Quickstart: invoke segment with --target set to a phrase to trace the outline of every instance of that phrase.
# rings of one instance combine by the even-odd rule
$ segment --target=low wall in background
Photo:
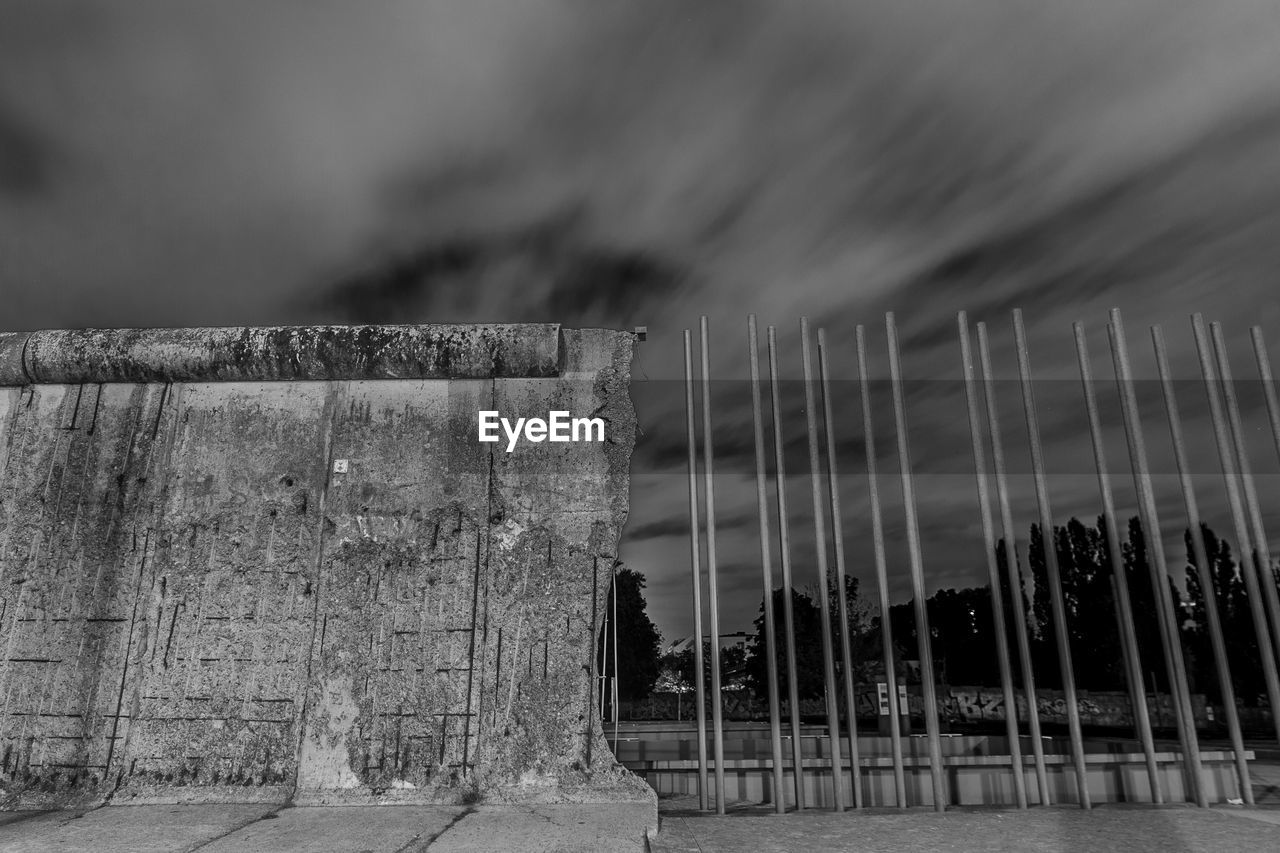
[[[993,687],[945,686],[937,690],[939,716],[942,720],[963,723],[1004,721],[1006,708],[1002,689]],[[1132,729],[1135,724],[1129,695],[1123,692],[1078,690],[1077,700],[1082,725]],[[691,720],[695,713],[694,693],[656,693],[645,699],[619,703],[619,717],[623,720]],[[748,691],[723,691],[723,716],[733,720],[768,720],[768,701]],[[1037,689],[1038,718],[1045,723],[1066,725],[1066,701],[1062,691]],[[1211,707],[1202,693],[1190,696],[1197,728],[1214,729],[1224,725],[1221,708]],[[1170,694],[1148,694],[1148,706],[1152,724],[1158,727],[1174,727],[1175,715]],[[863,684],[856,687],[857,717],[874,722],[878,714],[878,699],[875,686]],[[1262,729],[1270,725],[1270,709],[1241,707],[1239,712],[1243,726]],[[800,714],[805,718],[825,718],[826,710],[824,699],[801,700]],[[923,719],[923,699],[918,686],[908,688],[908,706],[911,716]],[[1016,693],[1018,720],[1029,719],[1025,694]],[[783,715],[788,714],[785,698],[781,703]],[[838,704],[843,716],[844,703],[842,695]]]
[[[543,325],[92,331],[0,335],[0,765],[0,799],[5,807],[55,807],[97,802],[423,802],[633,799],[653,804],[653,792],[615,763],[602,735],[594,691],[593,652],[627,504],[635,420],[628,392],[632,334]],[[563,410],[607,419],[606,442],[519,444],[514,451],[477,441],[476,417],[482,408],[517,417]]]

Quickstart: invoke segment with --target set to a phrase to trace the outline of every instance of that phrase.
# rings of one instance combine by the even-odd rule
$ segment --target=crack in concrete
[[[397,853],[422,853],[429,850],[432,845],[447,833],[453,829],[464,819],[478,810],[475,806],[468,805],[440,830],[419,843],[416,838],[394,852]]]
[[[264,820],[276,818],[282,810],[291,806],[284,804],[276,807],[269,812],[247,820],[212,838],[194,844],[186,848],[185,853],[189,853],[208,846],[215,842],[228,837]]]

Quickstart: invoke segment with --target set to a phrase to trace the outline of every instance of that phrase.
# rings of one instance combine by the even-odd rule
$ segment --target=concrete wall
[[[4,806],[63,806],[96,801],[273,801],[277,802],[652,799],[652,792],[613,761],[593,710],[593,649],[627,501],[634,418],[628,393],[631,334],[530,326],[51,333],[0,336],[0,426],[0,793]],[[563,409],[608,420],[605,443],[494,445],[476,440],[477,410],[494,408],[511,417]]]

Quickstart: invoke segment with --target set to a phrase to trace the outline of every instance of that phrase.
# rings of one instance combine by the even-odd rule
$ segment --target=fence
[[[1033,491],[1039,542],[1019,537],[999,399],[1007,384],[995,380],[991,331],[979,322],[976,354],[966,313],[957,315],[956,331],[987,581],[1000,686],[995,692],[1005,722],[1014,797],[1019,808],[1028,807],[1027,745],[1040,804],[1051,802],[1041,721],[1065,721],[1076,802],[1091,808],[1082,712],[1069,631],[1070,608],[1061,570],[1044,437],[1023,316],[1012,311],[1013,348]],[[1188,663],[1187,610],[1178,603],[1162,536],[1160,503],[1127,339],[1119,311],[1112,309],[1107,326],[1121,421],[1139,528],[1122,542],[1116,476],[1108,462],[1108,445],[1085,326],[1072,326],[1080,393],[1072,405],[1086,416],[1110,591],[1118,658],[1154,803],[1166,799],[1153,736],[1148,680],[1159,669],[1169,689],[1184,785],[1169,785],[1203,808],[1209,804],[1197,728]],[[825,333],[801,319],[800,340],[813,538],[822,647],[822,715],[831,747],[820,778],[829,778],[834,810],[862,806],[857,713],[840,715],[840,707],[857,707],[844,591],[848,574],[839,450],[852,435],[860,438],[877,588],[877,612],[887,690],[889,734],[897,806],[908,807],[892,629],[886,510],[878,459],[865,326],[853,328],[855,379],[862,417],[838,424],[832,397],[832,348]],[[1254,652],[1269,709],[1280,708],[1276,655],[1280,650],[1280,602],[1237,390],[1222,328],[1196,314],[1191,325],[1201,374],[1195,384],[1207,400],[1217,464],[1240,557],[1238,569],[1226,575],[1217,569],[1220,550],[1203,525],[1197,493],[1205,490],[1190,462],[1179,400],[1161,328],[1150,327],[1158,381],[1190,552],[1204,595],[1195,617],[1202,620],[1241,799],[1253,802],[1231,659],[1239,642],[1224,635],[1225,607],[1252,624]],[[753,314],[746,326],[753,432],[771,765],[772,801],[780,813],[787,808],[786,769],[790,769],[793,805],[804,809],[806,765],[800,753],[800,715],[787,714],[791,755],[783,756],[783,708],[803,707],[798,694],[795,615],[790,594],[781,595],[781,630],[775,627],[775,564],[784,590],[793,589],[793,520],[785,484],[788,462],[776,327],[766,329],[767,379],[761,377],[759,329]],[[919,700],[925,727],[931,803],[940,811],[948,803],[933,648],[926,594],[927,574],[898,328],[893,313],[884,316],[894,441],[920,673]],[[704,609],[709,636],[721,635],[709,323],[701,319],[696,363],[691,331],[684,331],[691,563],[695,636],[702,637]],[[717,812],[725,812],[723,702],[712,702],[709,745],[703,691],[694,691],[700,806],[708,809],[708,791],[715,790]],[[1034,636],[1054,648],[1062,715],[1048,713],[1038,695],[1032,649]],[[1280,455],[1280,408],[1262,330],[1254,327],[1251,339],[1275,450]],[[1131,600],[1129,573],[1115,573],[1127,560],[1145,566],[1153,595],[1149,607]],[[709,665],[710,696],[722,696],[719,655],[704,664],[700,643],[694,643],[696,684]],[[1157,640],[1141,646],[1138,627],[1148,622]],[[1280,719],[1254,712],[1269,723],[1280,740]],[[771,418],[764,413],[764,393],[771,395]],[[1033,561],[1042,569],[1039,581],[1030,576]]]

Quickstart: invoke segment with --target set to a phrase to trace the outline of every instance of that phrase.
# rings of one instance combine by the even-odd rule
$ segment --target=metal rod
[[[617,599],[618,593],[617,584],[619,563],[615,561],[613,572],[612,632],[613,675],[611,699],[614,728],[614,741],[613,748],[616,756],[619,737],[619,685],[617,622]]]
[[[1025,809],[1028,805],[1015,695],[1013,687],[1002,591],[996,554],[996,544],[985,453],[983,448],[981,419],[975,384],[973,355],[966,311],[962,311],[956,316],[960,340],[968,419],[972,442],[978,498],[985,546],[998,662],[1006,712],[1006,732],[1009,743],[1013,787],[1018,808]]]
[[[1280,598],[1272,569],[1271,553],[1262,519],[1237,398],[1227,351],[1220,323],[1210,323],[1210,330],[1226,406],[1227,421],[1235,452],[1237,471],[1243,486],[1246,507],[1253,537],[1253,552],[1250,556],[1258,561],[1258,569],[1264,595],[1263,600],[1270,618],[1271,634],[1276,654],[1280,657]]]
[[[1218,610],[1218,599],[1212,565],[1209,561],[1198,505],[1187,459],[1181,419],[1162,332],[1159,326],[1151,326],[1151,335],[1165,403],[1194,556],[1199,572],[1208,629],[1230,738],[1234,754],[1241,799],[1251,805],[1254,800],[1227,653]]]
[[[708,803],[708,774],[705,705],[705,689],[702,641],[702,618],[699,505],[697,478],[697,448],[695,418],[695,386],[693,378],[691,331],[684,330],[684,343],[688,458],[688,482],[691,535],[691,559],[694,618],[694,635],[695,698],[699,771],[699,809],[706,812]]]
[[[916,622],[917,639],[920,658],[924,711],[929,753],[934,808],[938,811],[945,811],[946,796],[931,646],[931,635],[928,619],[922,553],[909,448],[898,339],[893,311],[885,314],[896,432],[901,474]]]
[[[759,522],[762,580],[764,592],[763,611],[765,629],[770,731],[773,765],[773,794],[776,812],[782,814],[786,812],[778,687],[777,648],[774,618],[771,542],[767,507],[767,470],[762,406],[758,340],[756,316],[752,313],[748,317],[748,336],[756,467],[756,486]]]
[[[779,381],[776,336],[776,329],[770,325],[767,330],[767,342],[770,372],[772,400],[777,514],[779,527],[780,555],[784,590],[783,601],[790,728],[792,740],[792,760],[796,807],[799,811],[805,809],[804,778],[800,728],[800,715],[793,600],[793,585],[790,554],[790,529],[787,505],[782,417],[783,404]]]
[[[608,669],[608,651],[611,620],[610,609],[613,593],[612,581],[606,601],[606,606],[602,614],[603,624],[601,635],[601,642],[599,674],[599,711],[603,725],[609,719],[605,717],[609,682]]]
[[[888,697],[891,756],[892,755],[896,803],[899,808],[907,808],[900,714],[891,624],[891,607],[889,598],[884,533],[879,490],[864,327],[858,324],[855,329],[858,374],[861,391],[864,443],[871,514],[875,566],[878,586],[882,651]]]
[[[613,754],[617,754],[618,750],[618,566],[623,565],[618,562],[614,562],[613,567]]]
[[[846,560],[836,453],[835,425],[830,388],[830,376],[825,333],[820,327],[817,331],[818,366],[821,389],[823,423],[826,439],[827,473],[834,549],[841,645],[841,656],[847,719],[846,726],[850,743],[850,770],[853,807],[858,810],[864,806],[861,786],[860,757],[856,716],[856,700],[849,630],[849,620],[846,589]]]
[[[1150,732],[1150,722],[1145,685],[1141,677],[1140,653],[1126,632],[1122,630],[1120,636],[1125,685],[1130,695],[1131,707],[1135,716],[1135,727],[1139,732],[1140,741],[1142,727],[1138,722],[1137,714],[1142,713],[1147,719],[1146,729]],[[1147,765],[1148,780],[1151,786],[1152,800],[1154,804],[1164,804],[1164,792],[1152,741],[1152,752],[1147,752],[1147,744],[1143,743],[1144,755]],[[1116,607],[1118,622],[1123,619],[1119,602],[1120,592],[1120,576],[1113,570],[1109,576],[1109,584]],[[1108,553],[1112,553],[1108,544]],[[1124,582],[1127,586],[1127,577]]]
[[[1240,550],[1238,569],[1244,579],[1270,708],[1280,708],[1280,684],[1260,588],[1262,580],[1253,561],[1248,559],[1244,552],[1248,548],[1249,536],[1223,407],[1216,388],[1220,384],[1213,364],[1208,336],[1202,316],[1197,313],[1192,316],[1192,324],[1226,489],[1237,543]],[[1273,713],[1272,719],[1277,741],[1280,742],[1280,714]]]
[[[1041,437],[1032,383],[1028,346],[1020,308],[1012,312],[1016,349],[1029,442],[1053,621],[1067,715],[1069,735],[1079,803],[1082,808],[1091,809],[1077,695],[1071,657],[1069,632],[1066,620],[1066,608],[1057,556],[1055,534],[1048,492]]]
[[[1277,396],[1276,384],[1273,376],[1266,344],[1262,329],[1258,326],[1252,326],[1250,332],[1260,376],[1263,386],[1266,405],[1274,443],[1279,458],[1280,456],[1280,400]]]
[[[1078,322],[1073,325],[1078,362],[1086,404],[1091,439],[1103,508],[1106,542],[1112,571],[1113,595],[1116,605],[1126,678],[1130,690],[1137,733],[1143,749],[1153,802],[1161,805],[1165,800],[1162,779],[1155,756],[1155,751],[1130,594],[1127,580],[1112,487],[1087,341],[1083,325]]]
[[[801,317],[801,339],[805,401],[815,539],[816,567],[817,571],[824,674],[824,691],[831,751],[830,758],[833,787],[833,809],[838,812],[844,810],[844,786],[837,697],[838,691],[834,668],[834,653],[832,633],[825,520],[821,484],[821,465],[818,435],[816,396],[814,392],[808,318]]]
[[[715,513],[713,467],[713,446],[711,416],[708,318],[704,314],[700,319],[701,374],[704,453],[704,485],[706,512],[709,624],[711,635],[711,679],[714,770],[716,794],[716,810],[718,814],[725,814],[724,749],[719,634]]]
[[[1021,574],[1021,561],[1018,554],[1018,538],[1012,514],[988,337],[986,324],[980,321],[976,326],[979,348],[979,364],[992,446],[992,461],[995,474],[1003,537],[1006,544],[1006,562],[1012,590],[1015,637],[1018,646],[1023,688],[1028,709],[1028,722],[1040,803],[1047,806],[1051,801],[1039,717],[1039,709],[1032,662],[1026,612],[1028,604],[1025,599]]]
[[[1121,316],[1118,309],[1111,309],[1108,329],[1122,405],[1122,412],[1141,518],[1147,544],[1149,569],[1169,680],[1189,793],[1200,807],[1207,806],[1197,734],[1195,728],[1178,620],[1173,604],[1169,574],[1134,383]]]

